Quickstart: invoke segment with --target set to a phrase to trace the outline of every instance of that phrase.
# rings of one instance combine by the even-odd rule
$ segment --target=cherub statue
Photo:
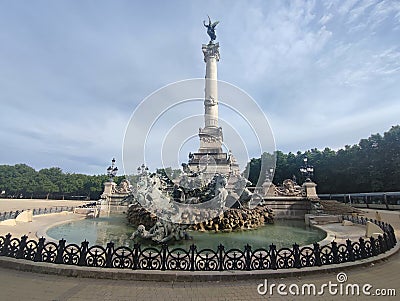
[[[211,23],[211,20],[209,16],[208,15],[209,23],[210,24],[206,25],[205,21],[203,21],[203,25],[206,27],[207,27],[207,33],[210,37],[211,41],[214,41],[216,38],[215,27],[218,25],[219,21],[217,21],[213,23]]]

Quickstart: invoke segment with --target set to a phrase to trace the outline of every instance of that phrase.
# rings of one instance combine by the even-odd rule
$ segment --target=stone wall
[[[275,197],[273,198],[264,198],[264,204],[273,210],[276,219],[298,219],[304,220],[305,214],[309,213],[311,209],[311,204],[309,200],[301,197]]]

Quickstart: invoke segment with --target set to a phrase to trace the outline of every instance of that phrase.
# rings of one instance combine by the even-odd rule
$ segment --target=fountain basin
[[[297,220],[276,220],[274,224],[263,226],[257,229],[225,233],[190,231],[187,232],[194,239],[168,243],[173,248],[181,247],[187,250],[191,244],[195,244],[199,250],[209,248],[216,249],[219,244],[224,245],[227,249],[238,248],[242,249],[248,243],[253,249],[260,248],[266,248],[271,244],[275,244],[277,248],[290,247],[295,243],[301,245],[305,245],[322,240],[326,237],[326,233],[320,229],[308,226],[303,221]],[[55,240],[65,239],[69,243],[74,243],[79,244],[86,239],[92,245],[100,245],[105,246],[108,242],[113,241],[116,246],[126,246],[133,247],[134,243],[130,238],[131,234],[137,229],[128,223],[124,214],[112,214],[112,215],[93,219],[86,219],[69,222],[49,228],[47,231],[47,236]],[[149,247],[151,242],[146,242]]]

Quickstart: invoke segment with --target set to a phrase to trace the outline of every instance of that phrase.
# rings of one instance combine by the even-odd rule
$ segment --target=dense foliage
[[[298,169],[303,165],[304,156],[308,158],[308,163],[314,166],[314,174],[313,179],[318,185],[318,193],[338,193],[392,191],[400,191],[400,126],[398,125],[393,127],[383,135],[377,134],[372,135],[367,139],[363,139],[357,144],[352,146],[346,145],[344,149],[340,149],[336,151],[326,148],[322,151],[314,148],[303,153],[301,152],[285,154],[279,151],[276,152],[276,168],[273,182],[276,184],[282,183],[286,179],[295,176],[300,184],[305,180]],[[257,183],[258,177],[260,174],[261,158],[253,159],[249,163],[246,169],[250,171],[249,179],[253,184]],[[262,177],[265,172],[261,172]]]
[[[378,134],[372,135],[367,139],[363,139],[357,144],[336,151],[326,148],[322,151],[314,149],[302,152],[284,154],[280,151],[275,152],[277,160],[273,183],[279,184],[288,178],[296,177],[299,183],[305,180],[298,170],[303,164],[303,160],[306,155],[309,163],[314,166],[314,174],[313,179],[318,185],[318,193],[337,193],[383,191],[400,191],[400,125],[393,127],[383,135]],[[42,169],[38,171],[24,164],[17,164],[13,166],[7,165],[0,165],[0,193],[5,192],[0,197],[47,198],[84,198],[99,199],[103,189],[103,183],[108,180],[107,175],[90,175],[63,173],[61,169],[56,167]],[[249,173],[249,179],[255,186],[261,174],[261,183],[264,179],[266,172],[261,171],[261,158],[253,158],[248,164],[245,172]],[[179,175],[180,171],[167,168],[157,170],[158,173],[174,178]],[[263,160],[270,160],[271,155],[263,154]],[[125,177],[119,176],[114,179],[118,183]]]
[[[76,198],[80,199],[84,198],[99,199],[103,189],[103,183],[108,179],[106,175],[90,175],[63,173],[61,169],[56,167],[42,169],[38,171],[24,164],[17,164],[13,166],[7,165],[0,165],[0,193],[3,193],[2,197],[22,198],[54,198],[58,199],[65,198],[72,199]],[[123,177],[117,177],[116,181],[120,182]]]

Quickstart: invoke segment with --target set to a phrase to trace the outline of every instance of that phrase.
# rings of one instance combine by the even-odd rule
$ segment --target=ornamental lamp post
[[[314,170],[313,166],[308,164],[308,159],[306,156],[303,160],[304,162],[304,164],[301,168],[300,166],[300,171],[306,179],[305,182],[311,182],[311,178],[313,175]]]
[[[150,168],[146,167],[144,163],[142,165],[137,168],[137,171],[139,175],[142,174],[142,175],[146,175],[149,169]]]
[[[274,168],[270,167],[271,168],[266,168],[265,173],[265,179],[261,187],[256,187],[256,193],[259,193],[265,196],[271,194],[270,188],[273,184],[272,183],[273,178]]]
[[[116,160],[115,159],[114,157],[111,162],[112,164],[107,169],[107,174],[109,177],[109,182],[113,182],[113,178],[116,176],[118,169],[115,165]]]
[[[267,181],[268,179],[271,183],[273,179],[273,176],[274,168],[270,167],[272,168],[267,169],[266,177]]]

